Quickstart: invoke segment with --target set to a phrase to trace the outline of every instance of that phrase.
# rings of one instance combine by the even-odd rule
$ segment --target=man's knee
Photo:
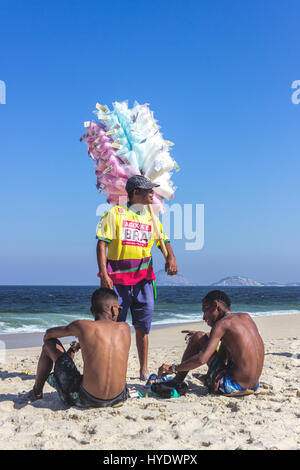
[[[137,338],[138,337],[143,338],[148,337],[149,333],[147,332],[145,327],[138,326],[134,325],[135,330]]]
[[[197,331],[199,332],[194,333],[190,341],[191,341],[196,344],[203,345],[203,347],[207,343],[209,338],[208,334],[202,331]]]
[[[47,339],[44,343],[42,348],[45,353],[49,354],[50,351],[53,351],[64,352],[64,349],[61,342],[56,338],[50,338],[52,339]]]

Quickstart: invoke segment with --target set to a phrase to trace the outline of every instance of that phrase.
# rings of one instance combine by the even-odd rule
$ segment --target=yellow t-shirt
[[[151,251],[154,241],[160,246],[159,235],[155,236],[152,218],[148,210],[145,209],[142,213],[136,211],[128,205],[116,205],[101,218],[97,228],[96,239],[108,242],[107,265],[107,270],[109,275],[115,284],[134,285],[144,279],[150,280],[154,280],[155,276],[152,265],[152,260]],[[161,222],[155,216],[159,229],[164,241],[168,243],[169,239],[163,231]]]

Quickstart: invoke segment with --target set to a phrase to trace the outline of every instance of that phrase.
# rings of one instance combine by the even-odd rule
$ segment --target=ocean
[[[12,334],[42,332],[51,327],[65,325],[77,319],[91,319],[90,308],[90,301],[91,295],[96,288],[95,286],[0,286],[0,334]],[[233,312],[246,312],[254,316],[300,314],[300,287],[221,287],[220,289],[227,293],[231,299]],[[218,287],[204,286],[161,287],[157,286],[158,295],[155,305],[155,311],[153,321],[153,327],[160,327],[178,323],[195,322],[201,320],[203,316],[201,309],[201,299],[211,290]],[[127,320],[131,325],[131,317],[130,312]]]

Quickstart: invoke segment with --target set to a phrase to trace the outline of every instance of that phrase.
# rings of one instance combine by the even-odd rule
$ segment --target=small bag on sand
[[[163,383],[153,383],[151,387],[151,391],[152,391],[154,396],[160,398],[172,398],[179,397],[186,394],[188,388],[186,383],[185,382],[179,383],[169,383],[165,382]]]

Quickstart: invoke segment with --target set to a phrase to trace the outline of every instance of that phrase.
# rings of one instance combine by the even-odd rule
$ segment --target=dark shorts
[[[217,356],[215,359],[213,359],[208,369],[206,376],[205,385],[207,386],[210,393],[217,393],[218,391],[219,384],[220,378],[226,374],[227,367],[223,361]]]
[[[154,310],[154,297],[153,280],[144,280],[133,286],[127,286],[118,284],[114,285],[114,289],[118,296],[119,300],[119,305],[123,307],[117,319],[118,322],[126,321],[128,311],[129,307],[131,311],[133,325],[146,334],[149,334]]]
[[[230,372],[233,365],[231,361],[227,365],[217,356],[212,362],[209,367],[206,378],[206,385],[211,393],[222,394],[228,394],[236,392],[240,392],[247,391],[231,376]],[[251,390],[256,391],[259,386],[259,381],[256,386]]]
[[[59,396],[63,403],[68,406],[76,406],[84,408],[96,408],[113,406],[125,401],[128,397],[128,392],[127,385],[122,393],[113,399],[104,400],[91,396],[82,386],[82,381],[83,377],[76,367],[74,362],[67,353],[63,353],[57,360],[54,367],[54,372],[50,374],[47,380],[48,383],[57,390]]]

